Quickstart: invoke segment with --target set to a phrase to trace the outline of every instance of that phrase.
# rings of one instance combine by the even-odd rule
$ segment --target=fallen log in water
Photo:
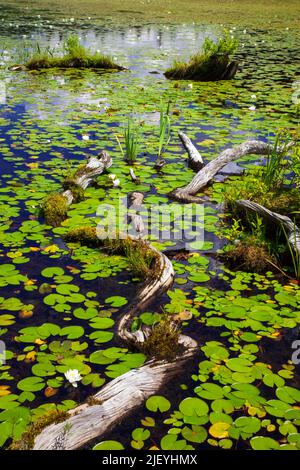
[[[252,140],[249,140],[233,148],[224,150],[220,155],[208,163],[197,173],[189,184],[183,188],[179,188],[171,192],[170,196],[175,199],[182,202],[200,202],[200,198],[196,196],[198,192],[205,188],[217,173],[228,163],[250,154],[267,155],[270,151],[270,146],[264,142]]]
[[[198,345],[196,341],[186,335],[175,334],[177,342],[174,346],[173,357],[161,359],[151,358],[141,367],[130,371],[113,380],[97,392],[92,398],[92,402],[82,404],[69,412],[69,417],[63,422],[49,425],[38,434],[34,441],[34,450],[72,450],[77,449],[98,437],[99,438],[112,429],[123,419],[143,404],[146,399],[157,392],[169,380],[182,370],[183,365],[196,353]],[[143,351],[143,346],[150,340],[154,330],[148,327],[132,333],[131,328],[132,320],[150,303],[169,288],[173,282],[174,274],[172,263],[165,255],[154,248],[150,243],[139,240],[142,235],[144,225],[139,210],[143,201],[143,194],[134,191],[131,196],[131,209],[130,218],[137,235],[132,238],[133,243],[147,243],[147,249],[153,253],[154,264],[148,277],[136,297],[122,315],[117,326],[117,336],[127,345]],[[176,331],[177,326],[174,321],[170,325],[171,333]]]
[[[178,135],[183,145],[189,156],[188,163],[191,168],[197,171],[198,171],[203,168],[204,164],[202,157],[190,139],[187,135],[180,131],[179,130]]]
[[[69,181],[70,188],[65,190],[61,195],[67,199],[69,205],[71,205],[75,198],[74,191],[71,185],[77,186],[84,191],[91,183],[95,178],[102,174],[105,169],[109,168],[112,164],[112,159],[106,151],[102,151],[97,157],[90,157],[87,163],[83,167],[78,169],[71,178],[66,180],[67,184]]]
[[[63,187],[64,191],[57,193],[50,194],[43,203],[41,208],[41,212],[44,217],[47,224],[55,227],[60,225],[67,216],[68,207],[74,202],[78,202],[84,198],[84,190],[90,185],[92,181],[112,165],[112,159],[106,151],[102,151],[97,157],[90,157],[87,163],[83,165],[72,175],[66,178],[63,183]]]
[[[286,233],[286,235],[290,244],[296,252],[300,255],[300,230],[292,220],[287,216],[282,215],[275,212],[271,211],[265,207],[259,204],[249,200],[237,200],[236,204],[246,210],[248,210],[256,213],[270,222],[276,225],[283,227]]]

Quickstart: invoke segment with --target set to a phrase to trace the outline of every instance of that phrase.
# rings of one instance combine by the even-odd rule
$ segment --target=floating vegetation
[[[204,81],[211,81],[232,79],[237,71],[238,63],[231,60],[231,56],[236,52],[238,45],[238,40],[231,35],[229,31],[225,31],[222,37],[215,42],[209,38],[206,37],[201,51],[191,57],[188,62],[174,62],[173,66],[166,70],[165,75],[167,78],[180,80],[181,79],[186,79]]]

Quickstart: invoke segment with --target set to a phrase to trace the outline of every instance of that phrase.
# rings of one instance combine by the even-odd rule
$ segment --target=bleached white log
[[[264,142],[252,140],[249,140],[233,148],[226,149],[217,157],[204,166],[194,177],[190,183],[185,187],[177,189],[171,193],[171,197],[182,202],[198,202],[200,198],[196,196],[198,192],[205,188],[212,179],[224,166],[230,162],[238,159],[250,154],[267,155],[270,151],[270,146]]]
[[[184,147],[188,154],[188,163],[191,168],[197,171],[199,171],[204,165],[204,163],[202,157],[194,145],[191,140],[187,135],[180,131],[179,130],[178,135]]]
[[[74,183],[80,187],[84,190],[88,187],[95,178],[102,174],[105,169],[109,168],[112,164],[112,159],[106,151],[102,151],[97,157],[90,157],[88,161],[84,167],[78,169],[75,173],[73,177]],[[68,205],[71,205],[74,199],[71,189],[68,189],[61,194],[68,200]]]

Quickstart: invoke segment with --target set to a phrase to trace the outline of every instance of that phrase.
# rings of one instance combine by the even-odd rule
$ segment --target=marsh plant
[[[283,182],[285,170],[287,166],[286,156],[288,149],[290,145],[290,141],[286,131],[282,131],[277,134],[274,144],[267,157],[265,167],[263,168],[262,177],[263,181],[266,185],[268,189],[281,186]]]
[[[159,132],[159,139],[158,156],[158,160],[160,161],[163,153],[170,141],[171,127],[171,123],[169,114],[170,110],[170,101],[169,101],[166,107],[166,109],[163,103],[161,104],[160,109]]]
[[[231,58],[238,48],[238,40],[231,35],[226,29],[222,36],[215,42],[209,38],[205,38],[204,43],[201,50],[195,54],[191,56],[187,62],[177,61],[165,72],[165,77],[172,79],[190,79],[204,81],[212,81],[233,78],[237,70],[237,63],[232,61]]]
[[[123,68],[113,62],[112,58],[98,52],[92,54],[81,44],[77,35],[71,35],[63,42],[63,53],[62,57],[54,56],[54,51],[48,47],[42,49],[38,43],[31,57],[25,62],[25,66],[30,70],[34,70],[54,68],[91,68],[114,69],[121,70]]]
[[[122,145],[117,135],[116,134],[116,139],[118,143],[121,153],[125,161],[130,165],[136,162],[137,156],[139,151],[140,131],[136,122],[132,118],[128,118],[127,125],[124,130],[123,135],[124,144]]]

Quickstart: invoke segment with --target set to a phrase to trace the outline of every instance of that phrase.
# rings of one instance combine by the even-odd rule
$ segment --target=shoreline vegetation
[[[125,68],[115,63],[111,57],[104,55],[99,52],[92,54],[82,45],[80,43],[78,36],[74,35],[70,35],[65,41],[63,45],[63,53],[62,57],[54,56],[53,51],[49,48],[42,49],[38,43],[35,51],[29,59],[24,65],[27,70],[40,70],[54,68],[66,69],[69,68],[79,68],[77,69],[86,68],[102,69],[117,70],[123,70]]]
[[[263,25],[273,29],[279,28],[283,26],[299,27],[300,5],[298,0],[291,0],[283,5],[281,0],[260,0],[260,2],[254,2],[250,0],[235,0],[220,2],[216,0],[175,0],[170,3],[153,0],[148,3],[144,2],[139,3],[134,0],[90,0],[86,3],[79,0],[66,0],[62,2],[58,0],[51,1],[47,0],[9,0],[8,2],[0,1],[0,6],[2,5],[23,14],[28,10],[58,20],[66,17],[74,17],[75,11],[77,20],[109,25],[116,24],[127,24],[137,25],[151,22],[167,24],[191,23],[216,24],[216,11],[220,22],[231,24],[243,24],[248,26]]]

